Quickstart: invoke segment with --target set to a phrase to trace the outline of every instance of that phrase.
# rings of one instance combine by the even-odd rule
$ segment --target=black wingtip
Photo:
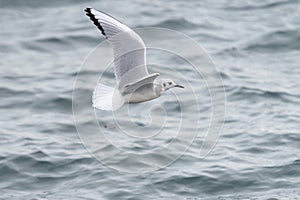
[[[86,12],[90,12],[91,8],[89,7],[88,7],[83,10]]]
[[[96,19],[94,14],[92,14],[91,10],[92,9],[88,7],[83,10],[87,13],[86,14],[93,22],[98,28],[105,37],[107,38],[107,37],[103,28],[98,20]]]

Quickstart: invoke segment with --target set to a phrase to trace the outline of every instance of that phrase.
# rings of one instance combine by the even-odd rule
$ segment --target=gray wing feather
[[[128,94],[132,93],[138,89],[142,88],[142,87],[151,85],[152,88],[152,86],[154,81],[159,75],[159,73],[152,73],[154,74],[150,74],[145,77],[142,78],[142,79],[135,81],[137,82],[130,83],[124,86],[121,91],[122,94]]]
[[[86,13],[106,38],[112,44],[114,56],[114,69],[116,78],[121,88],[130,83],[135,82],[145,76],[149,75],[146,65],[146,48],[144,43],[142,39],[131,29],[125,25],[114,18],[104,13],[91,8],[85,9]]]

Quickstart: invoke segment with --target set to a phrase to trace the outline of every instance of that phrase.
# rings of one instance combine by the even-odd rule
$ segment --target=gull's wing
[[[149,74],[148,76],[141,78],[143,79],[138,80],[135,82],[130,83],[124,86],[123,90],[121,90],[121,93],[124,94],[129,94],[134,92],[139,89],[140,89],[145,86],[148,87],[146,86],[152,85],[154,81],[159,75],[159,73],[152,73],[154,74]]]
[[[114,54],[114,65],[115,75],[120,87],[122,88],[126,85],[130,83],[135,82],[148,75],[149,75],[146,65],[146,48],[144,43],[142,39],[131,29],[125,25],[114,18],[104,13],[91,8],[85,8],[86,15],[91,19],[101,32],[112,45]]]

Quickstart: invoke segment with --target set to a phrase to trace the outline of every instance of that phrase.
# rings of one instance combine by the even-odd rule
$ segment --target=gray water
[[[1,0],[0,63],[1,70],[0,87],[0,122],[0,199],[7,199],[300,199],[300,92],[299,88],[300,72],[300,2],[296,0],[239,1],[235,0],[195,1],[154,1],[136,0],[114,1],[85,1],[73,0],[55,1],[33,0]],[[115,170],[101,163],[89,153],[83,145],[77,133],[72,114],[72,93],[76,76],[84,59],[103,39],[98,31],[84,14],[83,9],[89,6],[104,11],[121,20],[131,27],[145,27],[149,26],[169,28],[184,33],[202,45],[210,55],[222,77],[226,94],[226,111],[224,127],[215,147],[204,159],[200,159],[198,154],[200,146],[196,139],[187,152],[172,164],[159,170],[145,173],[126,173]],[[123,147],[129,151],[134,152],[150,142]],[[126,169],[131,167],[126,158],[119,165]],[[178,107],[169,107],[175,116],[178,111]],[[94,71],[85,73],[87,77],[98,73]],[[110,146],[101,150],[105,153],[110,153]],[[87,90],[86,94],[89,98],[93,90]],[[141,108],[146,109],[147,104],[140,104]],[[167,142],[157,140],[158,145]],[[203,108],[210,107],[205,102]],[[160,156],[164,159],[163,151]],[[172,127],[168,133],[172,133]]]

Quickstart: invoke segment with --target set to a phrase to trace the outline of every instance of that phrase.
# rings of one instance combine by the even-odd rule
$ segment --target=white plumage
[[[135,103],[147,101],[159,97],[164,92],[170,88],[175,87],[183,87],[176,84],[171,80],[155,80],[160,75],[157,73],[149,74],[146,63],[146,47],[143,41],[138,34],[136,34],[133,30],[114,18],[104,13],[91,8],[85,8],[86,13],[106,38],[112,45],[114,56],[114,70],[118,86],[115,89],[111,87],[102,84],[98,84],[93,93],[93,107],[104,110],[117,110],[125,103]]]

